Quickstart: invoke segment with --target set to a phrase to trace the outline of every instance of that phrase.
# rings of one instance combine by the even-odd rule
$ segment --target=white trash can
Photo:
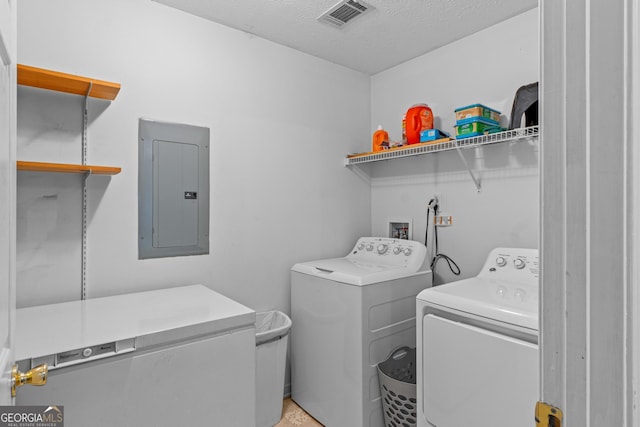
[[[286,314],[279,311],[258,312],[256,315],[256,427],[272,427],[281,420],[284,390],[285,371],[288,337],[292,322]]]

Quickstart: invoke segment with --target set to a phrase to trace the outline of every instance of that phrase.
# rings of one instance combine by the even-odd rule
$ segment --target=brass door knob
[[[47,384],[48,368],[47,364],[42,364],[24,373],[19,371],[17,365],[14,365],[12,372],[12,382],[11,393],[12,397],[16,397],[16,388],[28,384],[39,386]]]

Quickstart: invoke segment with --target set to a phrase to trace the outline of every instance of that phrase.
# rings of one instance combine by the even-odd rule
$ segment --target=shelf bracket
[[[478,193],[482,192],[481,191],[481,185],[478,179],[476,178],[468,164],[468,163],[461,150],[458,143],[456,143],[455,146],[456,150],[460,157],[469,174],[471,178],[472,179]]]

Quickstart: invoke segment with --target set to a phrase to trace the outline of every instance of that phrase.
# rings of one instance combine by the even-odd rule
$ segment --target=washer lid
[[[431,306],[454,310],[483,317],[497,321],[538,331],[538,286],[523,282],[519,283],[484,277],[475,277],[442,285],[424,290],[417,297],[417,301],[423,301]]]
[[[371,263],[345,257],[337,258],[306,262],[295,264],[292,268],[293,271],[351,285],[362,286],[422,274],[427,274],[431,271],[420,271],[416,272],[414,268],[406,265],[393,265],[378,263]]]

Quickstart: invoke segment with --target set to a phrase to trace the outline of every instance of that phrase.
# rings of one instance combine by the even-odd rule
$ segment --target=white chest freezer
[[[65,426],[147,426],[218,425],[244,427],[255,424],[255,311],[200,285],[189,286],[19,309],[16,314],[16,359],[22,372],[45,362],[50,368],[48,383],[41,387],[21,387],[17,392],[16,405],[63,405]]]

